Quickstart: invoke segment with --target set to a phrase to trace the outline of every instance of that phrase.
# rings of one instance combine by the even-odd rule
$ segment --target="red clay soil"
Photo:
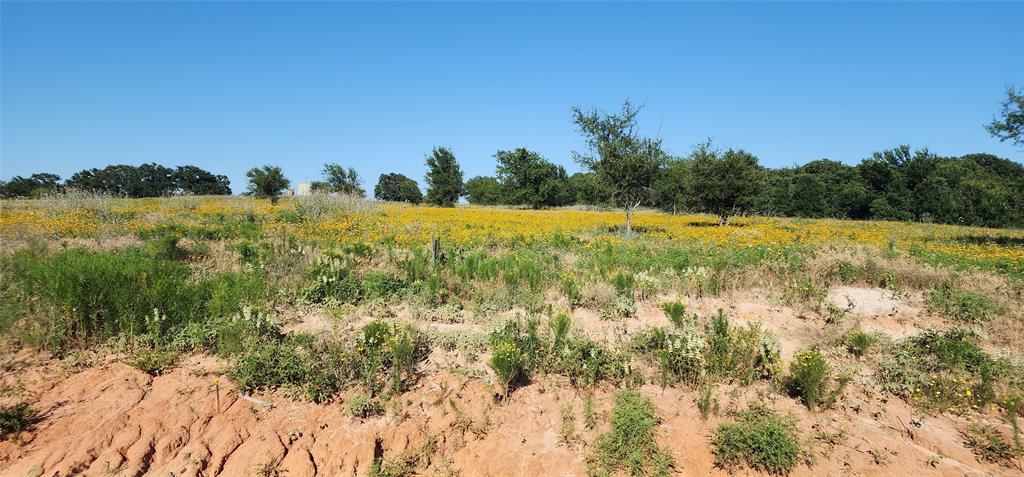
[[[0,443],[0,476],[142,476],[218,476],[284,475],[288,477],[366,475],[377,456],[389,461],[405,458],[416,465],[415,475],[508,476],[586,476],[588,445],[606,427],[614,388],[596,389],[594,398],[599,417],[596,429],[584,430],[581,395],[560,378],[546,377],[515,391],[505,402],[495,402],[493,388],[480,378],[470,378],[445,371],[424,372],[413,389],[389,403],[383,416],[365,419],[349,416],[342,401],[319,405],[292,400],[280,395],[256,396],[274,406],[269,408],[241,398],[228,381],[220,384],[220,409],[210,373],[225,365],[213,358],[195,357],[156,378],[115,360],[77,371],[63,371],[56,362],[41,358],[17,371],[7,371],[0,382],[27,398],[42,418],[32,430]],[[971,424],[961,417],[920,415],[903,402],[853,388],[835,409],[812,414],[790,400],[755,387],[735,390],[719,388],[723,410],[744,408],[748,402],[764,402],[784,413],[793,412],[813,450],[814,464],[800,464],[791,475],[942,476],[1021,475],[1017,470],[981,462],[963,445],[959,430]],[[658,441],[675,457],[677,475],[730,475],[715,466],[710,441],[714,428],[724,417],[701,419],[691,391],[647,385],[640,390],[655,401],[664,420],[658,428]],[[561,408],[571,404],[579,437],[573,444],[560,443]],[[738,469],[737,475],[757,475],[746,469]]]

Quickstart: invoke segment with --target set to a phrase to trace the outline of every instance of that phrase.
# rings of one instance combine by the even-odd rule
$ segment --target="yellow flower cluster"
[[[45,200],[0,202],[0,237],[11,237],[24,232],[63,237],[108,233],[133,233],[169,222],[186,226],[214,226],[232,221],[257,222],[264,230],[308,239],[337,242],[352,241],[376,242],[388,241],[400,244],[426,243],[433,237],[460,244],[487,242],[514,243],[573,236],[589,241],[616,242],[622,236],[612,232],[623,226],[625,218],[623,211],[543,210],[520,210],[486,207],[443,208],[389,204],[358,211],[334,210],[311,221],[300,216],[296,200],[284,199],[272,206],[269,201],[243,197],[179,197],[164,199],[108,199],[82,204],[60,204]],[[633,226],[645,237],[674,242],[720,244],[744,246],[783,245],[863,244],[906,251],[912,250],[972,260],[1009,261],[1024,265],[1024,231],[898,222],[822,220],[759,217],[734,219],[728,227],[718,227],[716,218],[705,215],[673,215],[646,211],[635,214]]]

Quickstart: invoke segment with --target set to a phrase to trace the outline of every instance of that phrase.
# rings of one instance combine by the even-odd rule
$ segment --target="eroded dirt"
[[[9,360],[0,382],[8,395],[26,399],[42,417],[32,430],[0,443],[0,476],[137,476],[366,475],[375,459],[412,461],[416,475],[509,476],[587,476],[586,458],[597,435],[606,429],[615,388],[605,385],[592,391],[599,422],[593,430],[585,428],[583,413],[584,392],[572,388],[563,377],[543,376],[516,390],[504,401],[497,400],[483,354],[475,357],[435,348],[421,368],[414,389],[387,403],[384,415],[361,420],[346,412],[346,393],[321,406],[292,399],[279,393],[242,399],[227,377],[219,377],[228,364],[214,357],[189,357],[161,376],[152,377],[113,358],[70,370],[61,362],[23,351]],[[981,462],[964,446],[959,432],[973,423],[966,418],[949,415],[924,415],[902,401],[881,396],[871,385],[870,372],[861,370],[833,410],[811,412],[762,383],[747,387],[719,386],[715,392],[721,411],[702,419],[692,390],[646,385],[640,390],[655,401],[664,420],[658,428],[658,442],[675,457],[677,475],[730,475],[715,465],[710,441],[716,426],[751,403],[762,403],[797,418],[814,460],[797,467],[791,475],[925,476],[1020,475],[1017,470]],[[762,297],[687,299],[687,308],[704,316],[723,308],[737,324],[758,321],[778,335],[786,357],[808,343],[831,339],[821,319]],[[837,307],[855,303],[847,314],[894,337],[915,333],[920,309],[910,299],[898,299],[870,289],[839,289],[829,295]],[[617,340],[649,325],[664,326],[669,323],[658,306],[642,303],[635,318],[609,323],[588,309],[573,312],[575,328],[595,338]],[[290,331],[333,332],[358,326],[359,320],[344,324],[326,315],[311,313],[298,318]],[[484,323],[419,323],[420,327],[444,331],[485,333]],[[571,406],[576,433],[564,440],[562,406]],[[973,417],[1010,432],[998,415]],[[745,468],[737,475],[756,475]]]

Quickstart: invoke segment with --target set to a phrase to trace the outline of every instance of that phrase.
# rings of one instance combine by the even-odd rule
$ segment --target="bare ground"
[[[541,377],[514,392],[506,401],[497,401],[481,358],[469,364],[454,353],[436,350],[421,368],[415,388],[390,402],[383,416],[363,420],[345,413],[345,394],[334,402],[320,405],[297,401],[278,394],[241,398],[226,379],[216,377],[228,364],[212,357],[190,357],[163,375],[154,378],[113,358],[85,368],[68,369],[61,362],[23,351],[13,357],[0,379],[2,387],[28,399],[42,417],[33,430],[0,443],[0,476],[108,475],[131,476],[367,475],[374,458],[415,462],[416,475],[511,476],[586,476],[588,445],[606,426],[615,389],[606,385],[592,391],[599,418],[595,430],[583,425],[583,395],[558,376]],[[958,431],[972,424],[966,418],[948,415],[923,415],[901,400],[881,396],[870,384],[869,375],[857,375],[838,404],[830,410],[813,413],[762,385],[739,388],[720,386],[716,393],[723,412],[703,420],[690,390],[649,385],[640,390],[655,401],[664,420],[658,428],[658,441],[674,455],[678,475],[730,475],[715,466],[710,441],[714,429],[731,410],[744,409],[748,402],[763,403],[796,416],[813,454],[813,462],[800,465],[791,475],[913,475],[917,476],[1020,475],[1019,471],[981,462],[963,444]],[[737,322],[760,321],[779,336],[786,357],[802,346],[829,338],[821,320],[760,296],[687,300],[690,309],[705,314],[724,308]],[[829,295],[837,306],[845,306],[847,296],[856,303],[849,314],[867,327],[898,337],[915,333],[921,323],[929,322],[912,299],[891,297],[872,289],[839,289]],[[646,326],[668,324],[656,305],[644,305],[636,318],[612,324],[583,309],[574,313],[575,325],[592,336],[626,334]],[[333,317],[310,314],[297,320],[297,330],[337,329]],[[561,408],[571,404],[577,433],[568,443],[560,437],[563,424]],[[485,330],[480,324],[423,324],[448,329]],[[975,416],[1006,431],[1006,426],[995,414]],[[737,475],[756,475],[748,470],[739,470]]]

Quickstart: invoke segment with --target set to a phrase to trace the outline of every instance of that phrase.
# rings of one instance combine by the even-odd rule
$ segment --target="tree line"
[[[226,176],[215,174],[195,166],[188,165],[171,168],[152,163],[137,166],[127,165],[111,165],[101,169],[93,168],[77,172],[61,184],[59,175],[48,173],[33,174],[28,177],[16,176],[7,181],[0,181],[0,198],[38,198],[50,193],[70,189],[98,192],[119,196],[138,198],[188,194],[193,195],[231,195],[230,182]]]
[[[627,101],[617,113],[572,108],[572,120],[585,140],[588,150],[573,153],[573,159],[586,170],[572,174],[526,147],[495,152],[496,175],[466,179],[453,153],[446,147],[436,147],[425,158],[427,191],[423,195],[416,181],[400,173],[381,173],[373,192],[376,199],[451,207],[464,196],[470,204],[546,208],[580,204],[623,208],[626,213],[625,234],[631,234],[633,212],[640,207],[655,207],[671,213],[692,212],[715,214],[723,226],[735,215],[750,214],[821,218],[897,220],[1000,227],[1024,226],[1024,165],[989,154],[971,154],[959,157],[945,157],[904,145],[872,154],[854,166],[823,158],[797,167],[767,168],[760,165],[756,156],[742,149],[718,149],[709,141],[698,145],[685,157],[672,157],[663,151],[661,139],[640,135],[637,120],[639,108]],[[117,165],[77,172],[61,186],[58,175],[44,173],[0,183],[0,197],[32,197],[40,192],[64,187],[99,191],[132,197],[150,197],[181,193],[212,195],[231,193],[227,178],[188,165],[172,169],[154,164],[136,166]],[[1009,87],[1001,111],[985,128],[996,138],[1024,147],[1024,94]],[[357,171],[337,164],[324,165],[323,180],[310,183],[311,192],[366,196]],[[275,200],[292,185],[277,165],[249,169],[247,194]]]

